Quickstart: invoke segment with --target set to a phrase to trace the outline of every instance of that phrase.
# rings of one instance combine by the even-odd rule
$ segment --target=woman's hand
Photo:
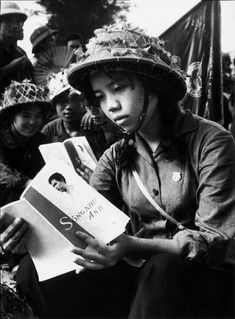
[[[77,264],[87,269],[91,269],[95,270],[102,269],[113,266],[114,265],[125,256],[128,250],[128,236],[124,234],[120,235],[113,243],[108,245],[100,243],[95,239],[89,235],[85,233],[81,232],[76,232],[77,236],[87,243],[88,246],[84,249],[75,247],[71,250],[75,254],[79,256],[73,261]]]
[[[27,229],[27,224],[20,218],[16,218],[13,220],[9,220],[8,216],[4,213],[1,213],[0,216],[1,229],[0,230],[0,245],[2,249],[2,252],[18,254],[23,254],[27,252],[26,248],[24,244],[24,236]]]

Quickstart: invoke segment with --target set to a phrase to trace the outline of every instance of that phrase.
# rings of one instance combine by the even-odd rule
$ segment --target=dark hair
[[[78,33],[70,33],[68,37],[67,38],[66,43],[70,42],[68,41],[78,40],[81,44],[82,49],[84,52],[85,48],[84,42],[82,36]]]
[[[50,185],[53,179],[64,182],[65,184],[66,182],[66,180],[63,175],[57,172],[53,174],[49,177],[48,181]]]
[[[45,120],[48,114],[48,111],[50,106],[49,102],[47,106],[43,105],[42,106],[43,102],[38,102],[37,101],[33,102],[20,104],[14,106],[13,105],[11,110],[9,110],[9,115],[8,117],[10,121],[11,121],[15,114],[16,114],[22,111],[23,109],[28,108],[33,105],[39,107],[41,109],[43,117],[43,120]]]
[[[80,34],[78,33],[73,33],[69,34],[69,35],[67,39],[67,43],[68,42],[72,40],[78,40],[82,43],[83,42]]]

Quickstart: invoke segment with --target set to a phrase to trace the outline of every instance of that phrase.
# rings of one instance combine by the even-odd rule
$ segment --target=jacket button
[[[153,194],[156,196],[160,195],[159,194],[159,191],[158,190],[154,188],[153,190]]]

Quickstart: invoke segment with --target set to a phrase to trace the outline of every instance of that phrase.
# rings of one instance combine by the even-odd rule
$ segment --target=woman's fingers
[[[12,237],[16,231],[20,228],[20,226],[24,223],[22,219],[18,218],[15,218],[9,226],[2,232],[0,236],[1,244],[5,244],[4,243],[9,240],[8,239]]]
[[[98,270],[106,268],[105,266],[96,262],[92,260],[83,259],[78,257],[75,260],[74,258],[74,263],[87,269],[94,270]]]
[[[77,264],[86,268],[91,269],[102,269],[113,265],[119,260],[115,257],[115,253],[113,254],[112,250],[113,250],[112,246],[109,246],[105,244],[100,243],[95,239],[88,234],[81,232],[76,232],[77,236],[81,239],[86,242],[87,246],[88,245],[86,249],[75,247],[72,250],[72,252],[81,257],[78,257],[73,261]]]
[[[83,232],[77,231],[76,234],[77,236],[87,243],[88,246],[92,247],[95,251],[100,251],[98,252],[104,253],[107,248],[108,247],[104,244],[99,243],[96,239],[88,234]]]
[[[4,251],[8,252],[12,251],[19,242],[21,238],[24,234],[27,229],[27,225],[22,219],[18,218],[16,218],[5,230],[2,234],[1,232],[1,244],[4,250]]]
[[[25,244],[24,235],[15,246],[12,250],[12,253],[15,254],[22,254],[27,252],[27,250]]]
[[[84,258],[84,259],[91,260],[98,263],[104,264],[105,262],[105,256],[103,255],[98,251],[94,249],[89,246],[85,249],[76,248],[76,247],[72,249],[72,252]]]

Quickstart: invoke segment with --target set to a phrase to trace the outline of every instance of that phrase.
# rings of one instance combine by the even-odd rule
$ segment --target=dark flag
[[[201,1],[161,35],[158,37],[164,41],[166,48],[175,56],[176,62],[180,62],[180,66],[186,72],[187,88],[187,93],[181,104],[184,109],[190,109],[193,113],[208,119],[219,122],[223,125],[222,68],[221,45],[221,10],[220,1]]]

